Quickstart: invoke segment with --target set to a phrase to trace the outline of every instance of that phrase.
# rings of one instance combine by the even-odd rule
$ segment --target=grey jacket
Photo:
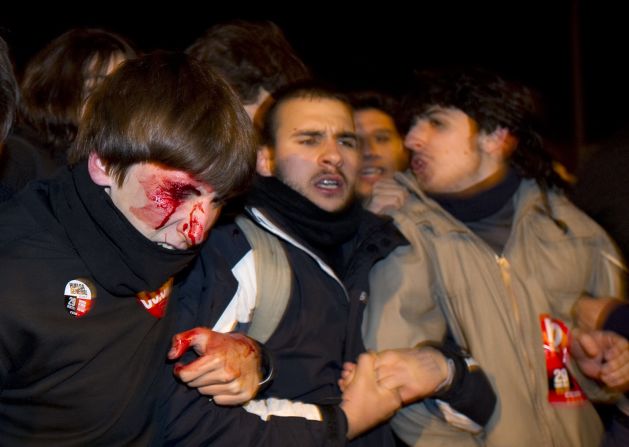
[[[543,210],[540,191],[534,181],[523,180],[514,197],[516,211],[510,237],[501,256],[497,256],[487,244],[420,191],[411,174],[396,177],[412,193],[406,205],[394,215],[398,227],[413,244],[413,255],[407,255],[410,261],[401,260],[390,290],[372,290],[364,326],[366,346],[373,349],[408,346],[418,342],[421,337],[435,338],[441,328],[443,317],[437,310],[441,308],[458,343],[468,349],[488,375],[498,395],[497,407],[486,429],[485,441],[488,446],[598,446],[604,429],[592,405],[564,406],[551,405],[547,398],[547,376],[540,323],[541,313],[560,319],[572,329],[571,309],[582,293],[594,296],[622,296],[621,260],[615,246],[601,228],[560,194],[548,193],[554,217],[568,224],[565,234]],[[420,404],[404,409],[393,421],[393,428],[408,444],[425,446],[474,445],[482,441],[443,423]],[[571,370],[590,398],[600,400],[613,399],[572,366]]]

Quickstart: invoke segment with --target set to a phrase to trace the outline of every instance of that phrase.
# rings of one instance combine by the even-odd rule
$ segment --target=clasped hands
[[[426,346],[418,348],[387,350],[376,353],[370,352],[360,355],[357,364],[346,363],[339,383],[343,396],[342,408],[348,420],[348,438],[351,439],[362,432],[391,418],[400,407],[432,395],[441,387],[449,375],[447,360],[443,354],[434,348]]]
[[[448,376],[447,360],[442,353],[429,346],[418,348],[387,350],[376,353],[370,352],[360,355],[356,364],[346,363],[339,382],[343,395],[341,406],[348,420],[347,438],[351,439],[361,433],[391,418],[400,407],[432,395],[444,382]],[[187,364],[177,363],[174,369],[175,376],[190,387],[197,388],[201,394],[211,396],[216,403],[222,405],[240,405],[253,398],[257,393],[261,379],[261,348],[255,341],[244,335],[235,333],[220,333],[200,327],[174,335],[168,357],[172,360],[179,359],[188,349],[193,349],[199,357]]]

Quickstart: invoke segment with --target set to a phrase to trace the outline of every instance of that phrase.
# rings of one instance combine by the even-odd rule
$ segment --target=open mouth
[[[337,193],[343,190],[345,186],[345,181],[341,176],[335,175],[324,175],[317,178],[314,183],[314,186],[325,193]]]
[[[374,177],[378,177],[378,178],[383,176],[385,172],[384,168],[375,166],[369,166],[371,167],[366,167],[361,170],[360,173],[360,177],[368,179]]]
[[[178,248],[168,243],[164,242],[156,242],[158,246],[171,250],[175,250]]]
[[[414,173],[417,174],[423,173],[426,169],[427,165],[426,161],[423,157],[416,155],[414,155],[411,160],[411,168]]]

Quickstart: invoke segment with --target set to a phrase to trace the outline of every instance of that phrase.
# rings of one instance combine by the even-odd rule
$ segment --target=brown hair
[[[353,109],[347,96],[339,91],[333,86],[314,80],[303,80],[286,86],[275,92],[273,102],[265,113],[260,134],[261,144],[273,147],[276,145],[276,133],[279,127],[278,118],[279,111],[282,105],[287,102],[294,99],[325,100],[332,100],[341,102],[347,107],[351,114]]]
[[[90,29],[76,28],[68,31],[56,38],[34,56],[26,66],[21,84],[22,96],[19,114],[19,119],[29,125],[43,138],[43,142],[55,149],[66,150],[75,138],[80,114],[86,96],[84,88],[89,77],[103,74],[111,58],[119,54],[126,58],[136,57],[136,52],[126,39],[114,33],[100,29]]]
[[[214,25],[201,37],[187,49],[187,53],[198,59],[210,63],[230,84],[236,91],[244,104],[256,103],[261,87],[272,94],[279,88],[291,83],[310,77],[308,70],[296,54],[279,27],[271,21],[255,22],[237,20]]]
[[[73,164],[86,159],[93,151],[105,162],[110,173],[122,184],[128,168],[135,163],[153,162],[188,172],[213,187],[221,201],[243,190],[251,180],[255,166],[255,136],[251,122],[232,89],[209,66],[181,53],[156,52],[139,58],[127,61],[98,87],[88,101],[80,126],[75,145],[70,151],[69,162]]]

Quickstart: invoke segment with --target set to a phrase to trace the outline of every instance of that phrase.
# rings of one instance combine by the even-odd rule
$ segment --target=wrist
[[[268,387],[272,382],[275,376],[275,367],[272,355],[262,344],[258,344],[259,346],[260,358],[260,368],[259,368],[261,380],[258,384],[259,388],[258,392]]]
[[[599,314],[595,324],[595,329],[604,329],[607,322],[611,314],[620,306],[626,302],[616,299],[610,299],[604,306]]]
[[[447,373],[445,378],[437,387],[434,391],[434,394],[444,393],[448,391],[452,385],[455,376],[456,368],[455,364],[453,359],[446,357]]]
[[[457,346],[447,344],[439,346],[432,346],[437,350],[445,357],[448,367],[448,374],[445,380],[438,386],[432,397],[442,400],[446,400],[457,393],[458,388],[463,381],[469,370],[475,362],[468,364],[468,359],[473,360]]]

